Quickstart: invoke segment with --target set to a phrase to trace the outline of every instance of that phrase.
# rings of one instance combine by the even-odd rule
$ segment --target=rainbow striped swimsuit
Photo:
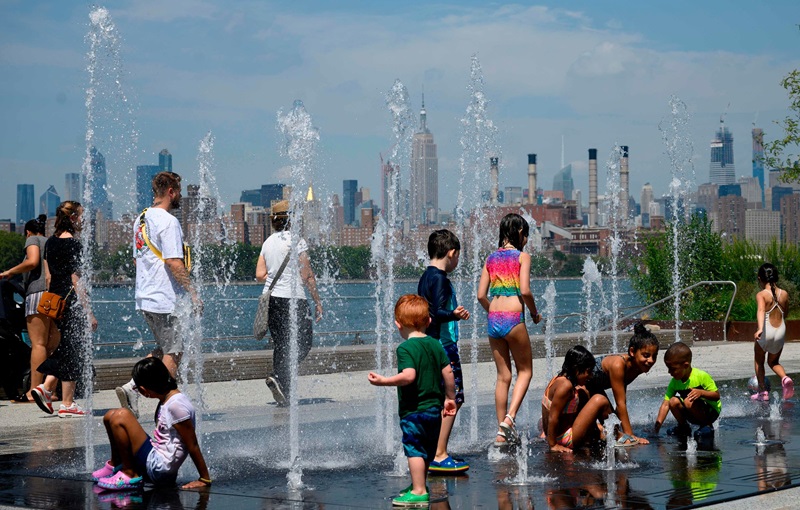
[[[520,296],[520,266],[519,261],[520,251],[515,249],[498,249],[487,258],[486,266],[490,279],[489,296]],[[491,311],[488,315],[488,325],[487,329],[488,335],[493,338],[502,338],[509,334],[513,327],[524,322],[524,312],[500,311]]]

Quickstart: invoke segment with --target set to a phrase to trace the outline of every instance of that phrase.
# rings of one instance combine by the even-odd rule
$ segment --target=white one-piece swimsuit
[[[763,350],[771,354],[776,354],[780,352],[784,346],[786,327],[784,317],[784,312],[778,304],[777,298],[780,296],[781,290],[779,288],[773,307],[765,313],[764,326],[761,338],[758,341]],[[770,322],[770,314],[776,307],[781,313],[781,321],[778,327],[772,326]]]

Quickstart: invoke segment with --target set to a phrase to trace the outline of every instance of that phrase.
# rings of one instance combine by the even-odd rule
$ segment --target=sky
[[[630,146],[630,192],[638,202],[642,185],[650,181],[657,196],[667,192],[671,168],[659,124],[670,120],[670,97],[675,96],[685,103],[690,117],[683,134],[692,143],[695,183],[708,182],[709,145],[722,115],[733,134],[737,177],[751,174],[751,127],[763,127],[767,142],[781,133],[774,122],[788,115],[789,98],[780,85],[781,78],[800,65],[800,11],[795,0],[760,2],[728,0],[654,2],[593,1],[514,3],[475,1],[307,1],[137,0],[104,2],[113,23],[118,53],[98,55],[98,89],[106,94],[96,99],[92,122],[87,117],[88,59],[91,4],[75,1],[0,0],[0,218],[16,218],[16,184],[33,183],[37,199],[52,184],[63,196],[65,172],[79,172],[86,152],[87,125],[93,126],[98,149],[107,156],[110,191],[118,214],[132,186],[131,170],[135,165],[158,164],[158,152],[166,147],[173,156],[173,167],[189,184],[198,180],[198,146],[209,131],[214,138],[212,167],[223,204],[238,202],[241,190],[289,180],[288,161],[282,154],[276,115],[301,99],[321,135],[312,174],[318,194],[341,193],[343,179],[354,179],[380,197],[380,154],[387,155],[394,139],[386,95],[397,78],[408,88],[412,110],[418,115],[424,88],[427,123],[439,148],[440,208],[453,208],[458,186],[461,126],[467,107],[471,57],[476,54],[482,67],[489,117],[497,128],[501,186],[527,186],[527,153],[537,153],[539,186],[548,190],[561,164],[562,137],[566,162],[572,163],[574,184],[588,201],[587,148],[597,148],[601,166],[617,144]],[[605,172],[600,171],[600,191],[604,190]]]

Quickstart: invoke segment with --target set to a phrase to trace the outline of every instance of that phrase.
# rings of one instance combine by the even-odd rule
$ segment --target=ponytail
[[[78,217],[83,213],[83,207],[79,202],[68,200],[61,203],[58,207],[56,212],[55,231],[54,235],[59,235],[64,232],[69,232],[70,234],[74,234],[81,229],[77,222]]]
[[[759,280],[765,284],[769,284],[772,295],[775,302],[777,302],[777,298],[775,288],[775,283],[777,283],[779,278],[777,268],[772,264],[768,263],[764,263],[758,270],[758,276]]]
[[[29,231],[35,235],[40,235],[44,236],[45,234],[47,216],[45,214],[41,214],[35,219],[29,220],[25,225],[25,230]]]

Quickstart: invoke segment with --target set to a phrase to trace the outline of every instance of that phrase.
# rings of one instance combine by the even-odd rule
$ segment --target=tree
[[[20,263],[25,257],[24,251],[25,239],[21,234],[0,231],[0,270],[8,269]]]
[[[784,182],[800,181],[800,156],[796,152],[800,142],[800,70],[796,70],[790,72],[781,82],[782,87],[786,90],[790,99],[790,109],[794,112],[781,121],[775,122],[783,131],[783,136],[765,145],[765,155],[764,162],[768,167],[783,169],[780,179]]]

